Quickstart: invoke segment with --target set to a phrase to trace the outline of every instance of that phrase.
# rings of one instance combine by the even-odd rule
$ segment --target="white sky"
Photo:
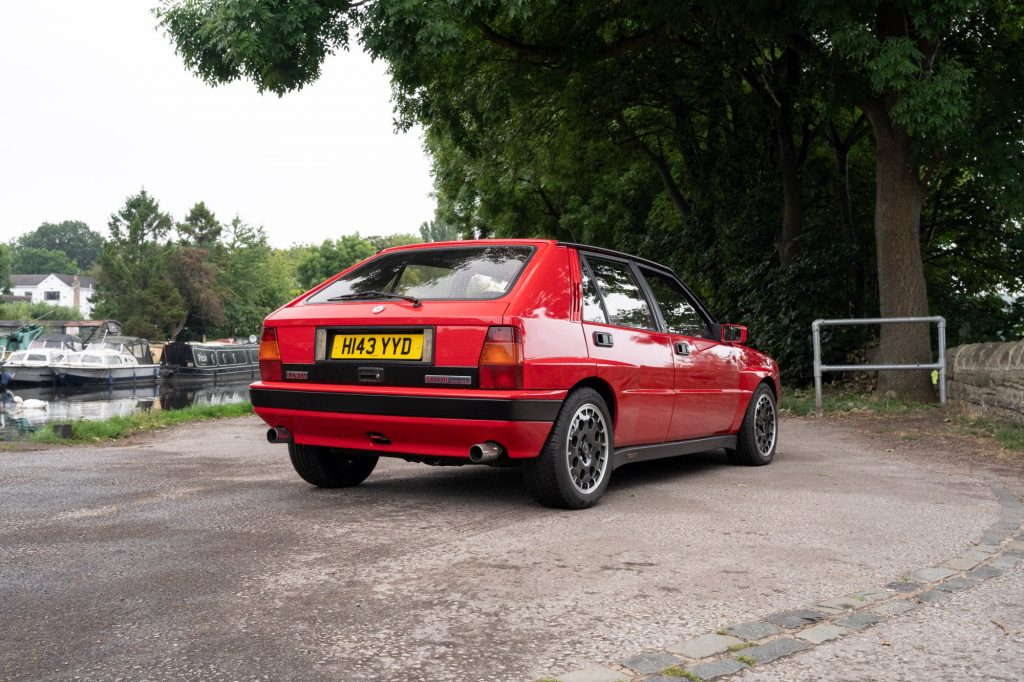
[[[394,132],[390,87],[383,62],[374,64],[358,49],[329,58],[318,83],[283,98],[259,94],[249,81],[213,88],[188,73],[149,11],[155,0],[36,0],[29,2],[0,1],[0,240],[6,241],[47,221],[82,220],[106,236],[108,216],[144,186],[176,220],[182,219],[190,206],[202,199],[225,223],[237,213],[248,223],[264,226],[274,246],[320,241],[359,231],[362,235],[417,232],[420,223],[433,217],[432,183],[419,129],[405,135]]]

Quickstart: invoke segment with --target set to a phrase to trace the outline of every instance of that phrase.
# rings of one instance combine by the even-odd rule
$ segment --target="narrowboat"
[[[259,345],[255,341],[255,337],[251,337],[253,341],[244,343],[210,342],[172,342],[165,345],[161,358],[161,375],[167,380],[174,382],[183,382],[211,380],[241,381],[258,376]]]

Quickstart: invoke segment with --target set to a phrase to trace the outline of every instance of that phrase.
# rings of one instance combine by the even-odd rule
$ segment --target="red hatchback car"
[[[354,266],[267,316],[260,346],[260,380],[250,387],[255,412],[269,425],[268,440],[287,443],[294,468],[307,482],[324,487],[355,486],[371,473],[381,455],[436,465],[470,464],[521,465],[528,488],[540,504],[579,509],[593,505],[606,490],[613,470],[622,464],[724,448],[731,462],[759,466],[771,462],[777,442],[780,377],[775,360],[745,345],[746,327],[718,323],[699,299],[667,268],[646,260],[595,247],[544,240],[483,240],[424,244],[388,249]]]

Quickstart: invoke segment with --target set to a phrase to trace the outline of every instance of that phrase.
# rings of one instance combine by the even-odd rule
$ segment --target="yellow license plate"
[[[334,337],[330,357],[334,359],[381,360],[421,360],[423,355],[423,333],[415,334],[339,334]]]

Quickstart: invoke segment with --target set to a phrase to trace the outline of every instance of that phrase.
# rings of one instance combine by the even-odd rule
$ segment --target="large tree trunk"
[[[881,317],[908,317],[927,316],[929,312],[920,245],[919,230],[923,191],[918,173],[911,159],[911,141],[906,129],[891,122],[887,106],[876,102],[863,107],[871,123],[876,142],[876,191],[875,228]],[[882,325],[877,362],[881,364],[933,363],[929,324],[914,324]],[[879,372],[878,392],[880,396],[892,394],[900,398],[928,402],[935,401],[929,370],[913,371],[902,370]]]

